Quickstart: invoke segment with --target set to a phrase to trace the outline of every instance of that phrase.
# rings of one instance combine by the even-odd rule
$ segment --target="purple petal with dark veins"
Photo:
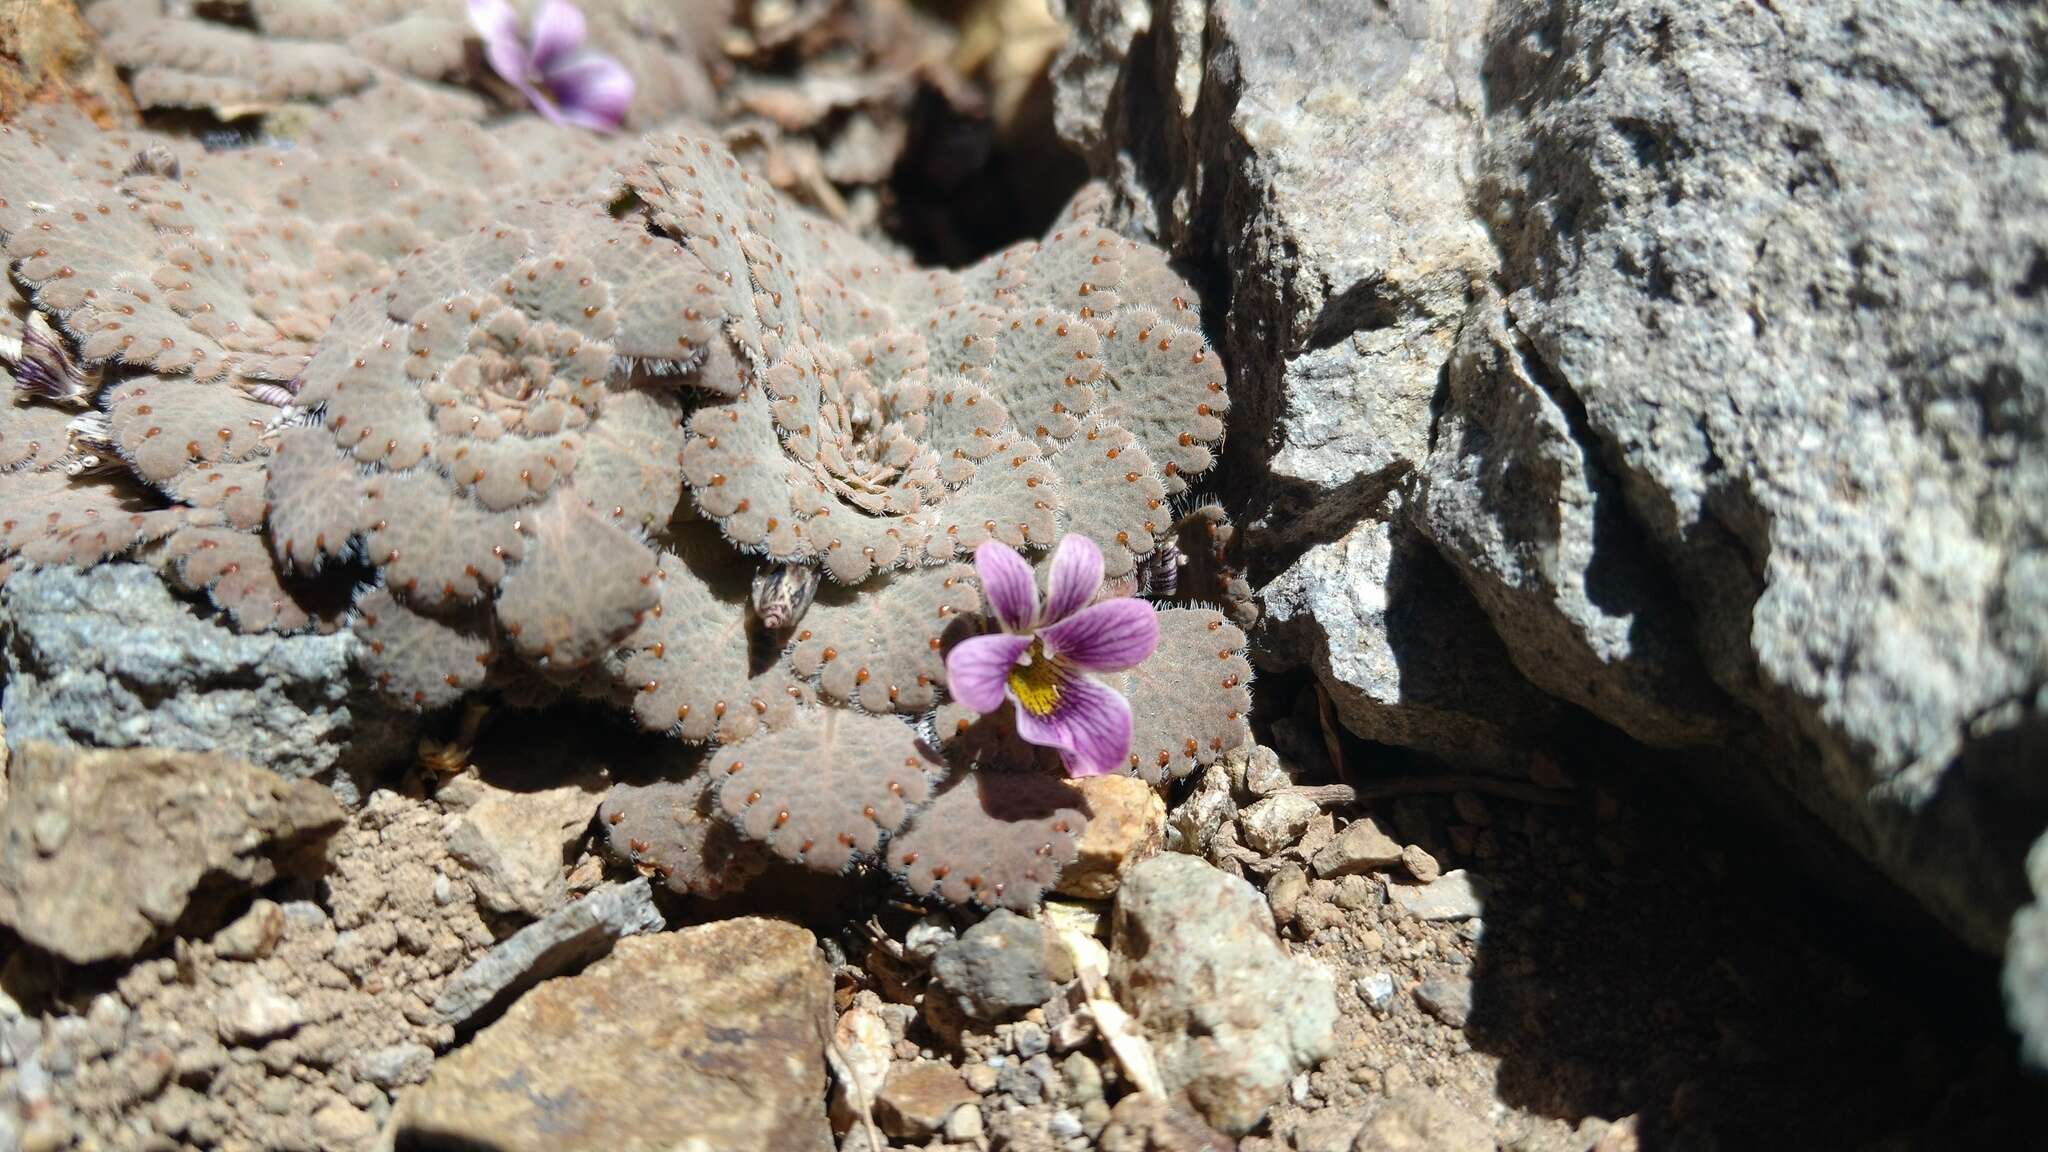
[[[1038,596],[1032,568],[1016,551],[999,541],[987,540],[978,547],[975,554],[975,565],[990,609],[1007,632],[1024,632],[1032,626],[1038,611]]]
[[[973,637],[961,641],[947,654],[946,663],[949,690],[955,700],[978,713],[990,713],[1000,708],[1005,696],[1007,675],[1030,645],[1033,639],[1027,635],[998,634]]]
[[[546,73],[546,83],[560,105],[563,120],[601,131],[615,130],[624,118],[635,91],[633,77],[616,59],[594,52],[586,52],[558,63]]]
[[[1062,538],[1051,561],[1043,620],[1048,623],[1057,622],[1086,606],[1095,596],[1101,585],[1104,573],[1104,561],[1098,545],[1088,535],[1070,533]]]
[[[1160,642],[1157,614],[1149,603],[1132,598],[1115,598],[1089,606],[1059,622],[1037,630],[1048,654],[1077,669],[1111,673],[1137,666],[1150,656]]]
[[[544,0],[533,18],[530,63],[534,69],[544,74],[581,48],[587,36],[585,17],[577,7],[563,0]]]
[[[1088,675],[1075,674],[1062,683],[1059,703],[1050,715],[1038,718],[1020,706],[1017,710],[1018,734],[1028,742],[1060,750],[1070,777],[1091,776],[1119,773],[1128,763],[1133,721],[1129,703],[1121,693]]]
[[[488,62],[501,78],[531,93],[527,86],[527,53],[520,32],[518,15],[506,0],[468,0],[468,14],[470,22],[482,40]]]

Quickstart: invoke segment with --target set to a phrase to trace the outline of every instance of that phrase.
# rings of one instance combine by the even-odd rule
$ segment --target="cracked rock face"
[[[10,743],[41,740],[92,747],[152,747],[229,753],[293,780],[333,773],[337,791],[350,800],[356,793],[348,774],[368,770],[409,753],[413,721],[399,719],[354,680],[350,667],[351,636],[242,634],[173,596],[155,572],[141,564],[109,564],[82,571],[56,567],[14,572],[0,591],[0,655],[8,672],[4,716]]]
[[[1250,507],[1248,532],[1275,549],[1267,596],[1296,622],[1267,656],[1312,664],[1361,736],[1427,748],[1441,735],[1424,702],[1317,652],[1386,650],[1393,623],[1432,600],[1475,599],[1520,680],[1647,743],[1738,765],[1751,795],[1789,796],[1977,947],[1996,952],[2025,893],[2020,859],[2048,815],[2048,723],[2048,177],[2039,53],[2048,13],[1988,3],[1701,5],[1645,0],[1563,10],[1534,0],[1420,0],[1376,6],[1073,2],[1076,31],[1055,72],[1060,125],[1117,191],[1123,211],[1229,296],[1209,302],[1232,365],[1234,463],[1270,469]],[[1324,554],[1393,519],[1410,523],[1464,587],[1350,578]]]

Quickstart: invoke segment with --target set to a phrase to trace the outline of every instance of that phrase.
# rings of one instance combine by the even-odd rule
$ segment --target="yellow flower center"
[[[1037,718],[1053,714],[1059,703],[1064,677],[1058,664],[1045,656],[1040,642],[1035,639],[1024,659],[1012,667],[1007,678],[1007,684],[1023,708]]]

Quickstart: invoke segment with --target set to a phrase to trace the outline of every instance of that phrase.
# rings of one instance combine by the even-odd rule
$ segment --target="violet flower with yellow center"
[[[1159,628],[1153,608],[1146,602],[1123,596],[1093,603],[1102,583],[1104,568],[1099,546],[1083,535],[1068,534],[1054,552],[1042,605],[1031,565],[1009,546],[993,540],[980,545],[974,558],[985,598],[1003,632],[964,639],[946,657],[949,687],[954,699],[978,713],[996,712],[1007,700],[1015,704],[1017,731],[1026,741],[1059,750],[1070,776],[1103,775],[1121,770],[1128,761],[1134,720],[1127,699],[1098,675],[1123,671],[1141,664],[1159,645]]]
[[[529,35],[521,36],[518,15],[507,0],[468,0],[469,21],[481,37],[491,70],[520,91],[547,120],[608,132],[618,129],[635,91],[634,78],[617,59],[585,46],[588,33],[583,12],[566,0],[543,0],[534,14]]]

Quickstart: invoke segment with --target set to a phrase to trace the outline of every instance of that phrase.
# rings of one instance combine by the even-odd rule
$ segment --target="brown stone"
[[[1156,853],[1163,845],[1167,814],[1163,799],[1152,786],[1134,777],[1112,775],[1078,779],[1071,782],[1084,797],[1090,821],[1079,846],[1078,858],[1062,872],[1056,891],[1082,899],[1103,899],[1114,895],[1120,885],[1122,872],[1128,865]]]
[[[132,126],[138,121],[133,101],[111,64],[101,53],[97,36],[81,17],[72,0],[0,0],[0,121],[14,121],[31,104],[62,103],[78,107],[102,127]]]
[[[699,1147],[727,1152],[831,1152],[834,1146],[825,1111],[826,1046],[831,1027],[831,975],[810,932],[781,922],[743,917],[670,933],[630,937],[579,975],[552,980],[525,994],[502,1018],[435,1065],[426,1083],[402,1095],[395,1120],[397,1138],[526,1152],[581,1148],[636,1152]]]
[[[896,1065],[892,1068],[877,1097],[875,1115],[883,1130],[892,1137],[915,1139],[930,1136],[942,1129],[958,1107],[977,1103],[978,1097],[952,1066],[937,1061]]]
[[[342,823],[345,813],[329,791],[317,783],[286,781],[269,771],[224,756],[153,749],[85,750],[32,742],[20,749],[8,768],[12,799],[0,815],[0,922],[36,946],[80,965],[126,957],[175,930],[198,931],[218,927],[230,896],[275,880],[281,861],[318,842]]]

